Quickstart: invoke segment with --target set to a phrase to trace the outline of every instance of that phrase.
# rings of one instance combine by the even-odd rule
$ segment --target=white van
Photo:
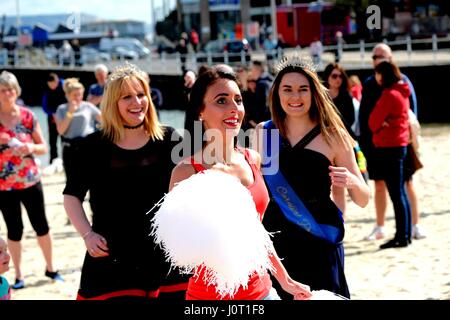
[[[99,45],[100,51],[112,53],[116,51],[118,47],[121,48],[134,52],[140,57],[144,57],[150,55],[150,50],[143,45],[142,42],[134,38],[101,38]]]

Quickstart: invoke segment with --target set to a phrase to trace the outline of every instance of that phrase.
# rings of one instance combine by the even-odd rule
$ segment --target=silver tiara
[[[129,76],[138,74],[140,75],[144,72],[136,66],[137,65],[132,64],[127,61],[125,61],[125,63],[115,68],[109,77],[108,82],[109,82],[122,78]]]
[[[318,65],[313,63],[312,59],[308,56],[300,56],[296,54],[289,56],[285,56],[275,65],[274,70],[278,73],[284,69],[288,67],[296,67],[310,70],[310,71],[315,73],[318,67]]]

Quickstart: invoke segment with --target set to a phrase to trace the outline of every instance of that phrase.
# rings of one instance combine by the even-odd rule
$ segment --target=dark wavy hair
[[[329,63],[325,68],[323,72],[322,77],[324,84],[325,88],[329,88],[328,79],[334,69],[337,69],[342,75],[342,83],[339,89],[339,92],[349,92],[350,90],[349,79],[347,74],[345,70],[340,64],[336,63]]]
[[[399,67],[395,64],[392,62],[384,61],[380,63],[375,67],[375,73],[381,74],[382,78],[382,82],[381,86],[384,88],[389,88],[396,83],[401,80],[402,80],[402,76]]]
[[[236,75],[231,68],[227,68],[222,65],[217,65],[212,67],[208,70],[198,76],[191,90],[189,98],[188,109],[193,112],[193,118],[195,121],[199,120],[200,113],[204,110],[205,105],[204,100],[208,88],[212,85],[217,81],[221,79],[227,79],[236,82],[240,88],[240,84]],[[194,149],[195,144],[194,142],[195,138],[193,133],[191,137],[192,154],[198,151]],[[205,130],[202,123],[202,137],[203,137]],[[202,142],[202,148],[205,144],[205,141]]]

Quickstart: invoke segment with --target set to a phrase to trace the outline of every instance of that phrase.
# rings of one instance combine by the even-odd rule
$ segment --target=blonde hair
[[[85,88],[82,83],[80,83],[78,78],[66,78],[63,85],[63,89],[66,95],[67,95],[76,90],[81,89],[83,92]]]
[[[163,128],[158,119],[155,107],[152,101],[149,86],[142,71],[132,64],[127,63],[124,65],[120,66],[113,71],[106,83],[103,98],[101,102],[102,120],[102,124],[103,134],[109,139],[115,143],[123,139],[125,131],[122,118],[118,109],[118,104],[124,85],[130,85],[132,79],[136,79],[141,85],[148,100],[149,106],[144,121],[143,127],[152,140],[162,140],[164,132]]]
[[[355,142],[346,130],[336,107],[331,99],[327,88],[321,82],[316,72],[310,68],[295,64],[286,64],[284,68],[280,69],[275,79],[269,94],[269,104],[273,122],[283,137],[287,138],[287,131],[284,124],[286,114],[282,108],[278,92],[283,76],[289,73],[299,73],[305,76],[309,83],[312,97],[311,102],[311,106],[309,110],[309,116],[312,121],[316,121],[320,124],[321,133],[326,141],[330,146],[333,142],[335,136],[345,144],[349,144],[355,147]]]
[[[2,85],[8,88],[12,88],[16,91],[18,98],[21,94],[21,88],[16,77],[13,73],[6,71],[2,71],[0,75],[0,85]]]

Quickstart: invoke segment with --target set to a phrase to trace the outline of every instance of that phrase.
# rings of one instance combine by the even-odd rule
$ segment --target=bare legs
[[[8,246],[9,250],[13,263],[15,271],[16,277],[16,279],[20,279],[19,280],[23,279],[22,273],[21,270],[21,258],[22,248],[21,241],[15,241],[8,239]]]
[[[22,246],[21,241],[15,241],[8,239],[8,246],[13,263],[16,275],[16,279],[22,280],[23,278],[21,269],[22,251]],[[51,238],[50,233],[45,234],[47,235],[37,237],[37,240],[44,257],[46,264],[47,271],[54,272],[54,268],[52,258],[52,242]]]
[[[50,236],[50,233],[47,233],[47,234],[43,236],[37,237],[38,243],[40,247],[44,257],[46,263],[47,271],[53,272],[55,271],[53,266],[52,253],[52,240]]]
[[[387,188],[385,183],[384,180],[375,180],[375,194],[374,198],[375,200],[375,204],[376,218],[377,226],[382,227],[384,226],[385,221],[385,217],[387,209]]]

